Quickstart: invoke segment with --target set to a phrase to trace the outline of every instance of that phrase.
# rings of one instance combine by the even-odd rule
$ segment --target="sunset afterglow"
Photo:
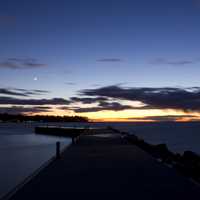
[[[178,121],[199,120],[200,110],[200,81],[199,76],[200,72],[199,45],[200,41],[199,16],[199,5],[193,1],[165,1],[158,1],[146,4],[141,1],[118,1],[114,3],[110,1],[87,1],[83,2],[63,1],[58,3],[52,2],[47,4],[42,1],[38,4],[31,1],[17,2],[3,2],[0,11],[1,40],[0,53],[0,113],[32,115],[78,115],[88,117],[92,120],[106,121],[110,120],[121,121]],[[30,15],[26,13],[31,9]]]

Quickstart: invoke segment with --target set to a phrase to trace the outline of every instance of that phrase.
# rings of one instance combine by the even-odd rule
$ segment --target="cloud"
[[[0,113],[16,114],[20,114],[33,113],[48,112],[51,107],[29,107],[17,106],[14,106],[10,107],[0,107]]]
[[[66,85],[73,86],[77,84],[73,82],[65,82]]]
[[[183,60],[175,60],[177,61],[173,60],[175,61],[164,59],[166,58],[158,58],[156,59],[149,63],[152,63],[150,64],[161,65],[165,65],[180,66],[189,65],[194,64],[198,62],[198,60],[185,60],[187,59]]]
[[[95,89],[89,89],[83,90],[79,93],[82,95],[93,96],[98,97],[113,98],[117,100],[122,100],[139,101],[146,105],[145,107],[141,107],[138,109],[177,109],[185,111],[200,111],[200,87],[187,88],[165,87],[161,88],[139,87],[125,88],[115,85],[117,86],[111,86],[103,87]]]
[[[0,94],[7,95],[21,96],[22,96],[26,97],[27,95],[27,94],[23,92],[19,92],[5,88],[0,88]]]
[[[36,59],[28,58],[23,59],[15,58],[8,58],[8,59],[2,62],[0,62],[0,68],[17,69],[30,69],[44,67],[46,66],[46,64],[40,63],[38,63]]]
[[[5,104],[18,105],[68,105],[70,102],[68,100],[61,98],[44,99],[21,99],[9,97],[0,97],[0,103],[1,105]]]
[[[31,91],[38,94],[45,94],[50,92],[46,90],[35,90],[37,89]]]
[[[49,93],[49,91],[43,90],[32,90],[17,88],[0,88],[0,94],[12,96],[20,96],[27,97],[35,95],[42,95],[48,93]]]
[[[61,107],[57,107],[57,109],[64,110],[74,110],[70,107],[66,106],[59,106]]]
[[[42,109],[46,109],[44,110],[52,109],[52,107],[48,106],[38,106],[33,108]]]
[[[96,60],[98,62],[123,62],[123,60],[119,58],[104,58]]]
[[[129,109],[133,109],[133,107],[128,105],[123,105],[117,102],[103,102],[99,103],[99,106],[93,107],[83,108],[79,107],[73,108],[74,111],[78,113],[91,112],[106,111],[120,111]]]
[[[130,118],[127,119],[130,120],[139,120],[150,121],[148,120],[155,121],[160,121],[158,122],[167,121],[174,121],[181,120],[185,119],[190,118],[190,120],[197,120],[197,117],[193,115],[168,115],[164,116],[149,116],[141,118],[136,117]]]
[[[95,87],[100,87],[102,85],[98,84],[93,84],[90,86]]]
[[[79,102],[83,104],[87,104],[98,103],[99,102],[108,100],[108,98],[103,97],[89,98],[90,97],[86,98],[72,97],[70,99],[72,104],[73,103]]]

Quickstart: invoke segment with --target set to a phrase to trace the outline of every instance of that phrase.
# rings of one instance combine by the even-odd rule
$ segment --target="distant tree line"
[[[76,116],[63,116],[45,115],[28,115],[16,114],[18,115],[4,113],[2,114],[0,114],[0,121],[5,122],[23,122],[27,121],[40,122],[87,122],[90,120],[86,117]]]

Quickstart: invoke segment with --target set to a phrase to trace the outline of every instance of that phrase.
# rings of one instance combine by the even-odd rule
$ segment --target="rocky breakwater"
[[[180,173],[186,176],[191,178],[196,181],[200,183],[200,157],[197,153],[190,151],[185,150],[183,154],[182,154],[171,152],[168,148],[166,144],[159,144],[155,145],[147,143],[147,142],[142,139],[141,139],[135,135],[123,132],[122,133],[122,134],[127,141],[132,144],[137,146],[150,154],[154,157],[162,162],[167,164],[174,168]]]

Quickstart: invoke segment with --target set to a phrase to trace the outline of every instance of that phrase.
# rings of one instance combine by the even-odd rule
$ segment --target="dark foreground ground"
[[[137,199],[141,200],[146,199],[158,200],[187,199],[196,199],[200,198],[200,188],[184,177],[180,175],[174,170],[159,163],[146,153],[135,146],[127,144],[122,138],[100,138],[92,136],[83,136],[78,142],[78,144],[70,146],[64,153],[61,159],[52,163],[14,195],[11,199],[16,200],[65,199],[94,199]]]

